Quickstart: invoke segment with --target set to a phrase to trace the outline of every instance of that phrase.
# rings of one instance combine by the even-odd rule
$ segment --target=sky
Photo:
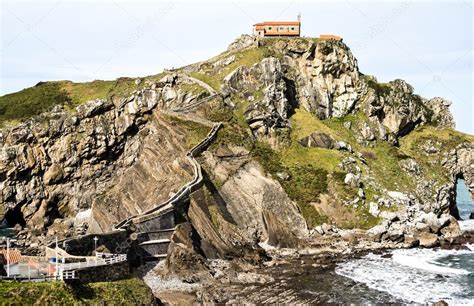
[[[453,102],[451,108],[459,130],[474,135],[473,58],[473,20],[474,4],[473,0],[429,1],[361,1],[353,0],[309,1],[133,1],[113,0],[105,1],[74,1],[60,0],[42,1],[0,0],[1,37],[0,56],[0,95],[17,91],[34,85],[40,81],[53,80],[91,81],[97,79],[113,79],[124,76],[134,77],[156,74],[167,68],[177,67],[207,59],[224,51],[231,42],[243,33],[251,34],[253,23],[265,20],[296,20],[297,13],[301,13],[302,35],[316,37],[322,34],[336,34],[342,36],[358,60],[360,71],[377,77],[381,83],[400,78],[415,86],[415,92],[426,98],[441,96]]]

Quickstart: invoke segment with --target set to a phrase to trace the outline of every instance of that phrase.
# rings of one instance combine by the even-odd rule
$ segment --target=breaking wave
[[[474,305],[474,245],[469,245],[470,250],[442,250],[424,249],[394,250],[387,256],[383,255],[369,254],[361,258],[339,264],[336,268],[337,274],[365,284],[370,288],[385,292],[408,302],[427,303],[443,300],[452,305]]]

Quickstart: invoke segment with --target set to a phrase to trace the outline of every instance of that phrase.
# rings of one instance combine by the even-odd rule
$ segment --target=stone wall
[[[129,276],[129,266],[127,261],[123,261],[125,262],[121,262],[109,265],[106,265],[98,267],[93,267],[76,270],[76,278],[83,283],[94,282],[114,281],[125,278]]]

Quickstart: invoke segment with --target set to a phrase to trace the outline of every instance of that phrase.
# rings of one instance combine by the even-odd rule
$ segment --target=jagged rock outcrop
[[[430,121],[440,126],[443,126],[451,128],[455,128],[455,123],[452,115],[449,110],[449,106],[453,103],[451,102],[439,97],[434,97],[436,98],[431,99],[425,102],[427,106],[431,111],[430,117]]]
[[[156,108],[173,111],[177,107],[184,107],[200,97],[181,90],[179,85],[187,81],[178,80],[177,75],[169,75],[147,89],[135,92],[133,96],[109,100],[95,100],[77,107],[72,114],[59,107],[37,119],[28,121],[14,128],[1,130],[0,165],[0,202],[5,210],[5,217],[10,226],[19,224],[40,234],[57,235],[72,235],[86,223],[86,228],[93,231],[109,230],[113,223],[127,216],[153,207],[157,201],[166,199],[169,193],[178,189],[192,174],[184,155],[183,141],[185,134],[182,129],[169,123],[155,112]],[[72,222],[77,215],[81,215],[82,223]]]
[[[247,241],[255,241],[264,242],[272,240],[272,245],[292,245],[297,240],[307,236],[306,224],[295,204],[291,201],[278,182],[265,176],[258,164],[251,162],[250,156],[244,155],[234,161],[230,158],[222,159],[206,152],[205,168],[209,168],[216,181],[224,182],[219,192],[225,214],[231,218],[233,224],[241,229],[240,235]],[[237,147],[230,149],[234,156],[239,156],[243,149]]]
[[[227,95],[233,92],[248,91],[254,91],[256,87],[263,92],[263,98],[253,97],[245,109],[244,113],[244,117],[250,128],[255,136],[260,139],[264,139],[268,137],[274,136],[276,129],[289,128],[288,113],[292,107],[286,96],[287,86],[283,78],[283,73],[280,61],[276,57],[264,58],[260,63],[248,68],[241,66],[225,77],[222,91]]]
[[[283,55],[282,60],[266,60],[252,69],[239,67],[225,79],[228,86],[237,90],[242,89],[242,84],[249,84],[259,78],[254,76],[269,72],[268,70],[258,71],[259,67],[269,66],[275,87],[267,89],[263,103],[251,103],[248,108],[257,108],[256,113],[247,119],[260,121],[263,116],[270,119],[270,126],[281,127],[287,126],[277,124],[279,118],[286,119],[283,113],[268,108],[270,100],[277,101],[277,110],[283,109],[284,102],[294,108],[298,104],[321,119],[336,117],[343,117],[354,110],[361,110],[370,118],[371,126],[361,127],[362,139],[370,141],[376,139],[395,141],[399,137],[404,136],[416,127],[431,122],[448,127],[454,127],[452,116],[447,109],[451,103],[438,97],[427,100],[415,94],[412,86],[402,80],[397,79],[388,83],[378,83],[375,77],[363,75],[359,72],[357,61],[345,43],[329,40],[315,41],[307,39],[293,39],[289,40],[272,41],[260,40],[259,45],[268,48],[274,52]],[[245,37],[237,40],[233,45],[248,45],[249,37]],[[228,95],[228,87],[224,87],[223,94]],[[269,116],[267,111],[272,111],[275,116]],[[255,129],[260,129],[263,125],[259,123]],[[268,86],[268,77],[267,81],[264,86]],[[281,98],[286,97],[287,101]]]
[[[359,71],[357,65],[357,61],[346,45],[341,42],[329,41],[321,41],[319,42],[290,40],[277,48],[289,56],[284,57],[284,64],[292,70],[294,74],[293,85],[300,105],[302,106],[322,119],[334,117],[342,117],[349,113],[354,107],[356,102],[360,99],[360,88]]]
[[[257,46],[255,45],[259,42],[258,41],[257,37],[245,34],[243,34],[228,46],[227,51],[234,51],[241,50],[247,48]]]

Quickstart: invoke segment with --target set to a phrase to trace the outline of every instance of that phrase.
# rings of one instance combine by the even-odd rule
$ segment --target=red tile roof
[[[343,38],[341,37],[336,35],[328,34],[321,34],[319,38],[322,39],[331,39],[340,40]]]
[[[273,25],[300,25],[300,22],[298,21],[265,21],[263,22],[254,24],[254,26],[258,26]]]

